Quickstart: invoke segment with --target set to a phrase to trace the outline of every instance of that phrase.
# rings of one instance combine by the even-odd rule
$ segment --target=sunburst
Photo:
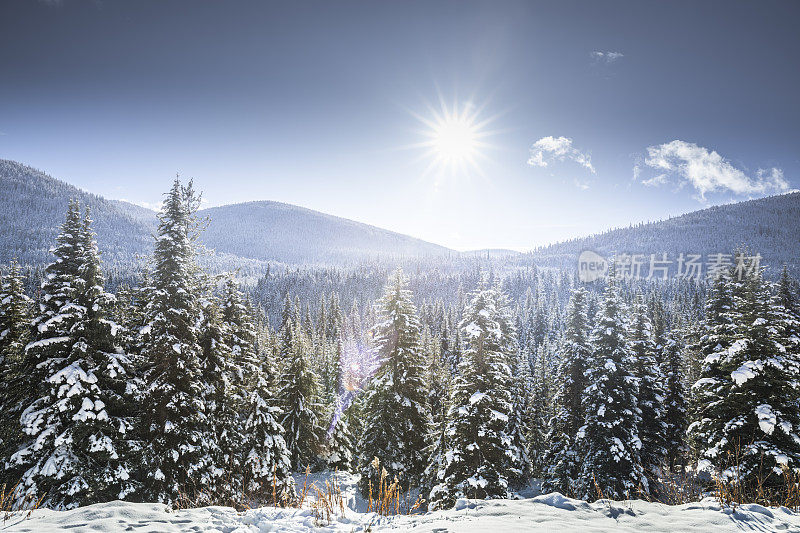
[[[480,163],[487,158],[487,151],[492,147],[485,139],[495,133],[485,128],[495,117],[482,118],[482,108],[477,107],[470,101],[447,104],[441,99],[439,108],[430,107],[428,117],[414,113],[415,117],[426,127],[418,132],[426,139],[413,146],[425,150],[422,157],[430,161],[426,172],[444,172],[452,174],[463,174],[471,171],[482,174]]]

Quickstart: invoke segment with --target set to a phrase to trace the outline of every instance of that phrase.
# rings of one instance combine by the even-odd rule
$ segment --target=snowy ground
[[[348,506],[344,516],[336,517],[330,524],[320,523],[310,509],[279,509],[266,507],[239,513],[230,508],[212,507],[171,512],[165,505],[116,502],[94,505],[66,512],[37,510],[28,518],[13,516],[0,525],[0,532],[11,531],[45,533],[57,531],[162,532],[182,531],[240,533],[281,531],[286,532],[304,532],[314,530],[337,532],[382,531],[410,531],[426,533],[545,531],[549,533],[572,532],[590,533],[604,531],[641,532],[749,532],[800,531],[800,515],[783,508],[766,508],[756,505],[742,505],[735,510],[723,509],[712,500],[679,506],[669,506],[639,501],[588,503],[553,494],[519,500],[459,501],[456,509],[408,517],[381,517],[363,512],[363,501],[354,489],[352,476],[340,475],[344,498]],[[311,481],[324,479],[317,474]]]

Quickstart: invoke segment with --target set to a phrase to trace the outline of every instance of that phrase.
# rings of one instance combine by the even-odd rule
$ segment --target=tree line
[[[451,507],[458,498],[507,498],[532,477],[542,478],[545,489],[591,500],[599,498],[659,497],[669,477],[694,465],[723,477],[773,481],[799,466],[800,315],[796,283],[786,272],[773,284],[759,270],[742,279],[729,272],[716,278],[703,305],[704,288],[687,292],[665,283],[647,291],[613,275],[601,285],[575,286],[562,274],[532,283],[525,273],[471,272],[472,290],[459,286],[450,301],[426,300],[419,309],[409,284],[435,287],[435,275],[418,280],[393,271],[378,300],[343,310],[336,291],[304,303],[285,292],[280,312],[254,304],[266,281],[247,294],[231,276],[211,276],[196,265],[194,245],[201,227],[196,215],[199,199],[191,184],[175,180],[160,214],[153,255],[143,284],[107,292],[88,212],[71,202],[36,298],[27,296],[19,265],[10,264],[0,291],[0,366],[4,378],[0,392],[0,454],[5,467],[2,482],[15,487],[19,500],[41,499],[49,507],[64,508],[117,499],[199,504],[256,501],[287,504],[296,496],[291,472],[307,468],[360,472],[363,494],[389,474],[405,486],[420,488],[432,509]],[[274,329],[268,315],[279,316]]]

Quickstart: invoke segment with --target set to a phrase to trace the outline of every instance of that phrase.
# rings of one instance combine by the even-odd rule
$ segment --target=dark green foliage
[[[656,344],[647,310],[641,296],[637,296],[632,310],[631,339],[631,348],[635,375],[638,380],[638,406],[641,412],[638,434],[642,444],[640,452],[640,461],[647,477],[652,480],[658,479],[667,451],[665,446],[664,399],[664,378],[657,357],[658,346]],[[644,483],[642,489],[648,492],[650,483]]]
[[[198,327],[201,317],[199,298],[200,286],[194,261],[195,213],[198,201],[190,183],[184,187],[177,178],[166,198],[159,220],[148,301],[145,310],[149,340],[142,352],[145,388],[143,394],[142,438],[147,444],[143,454],[145,493],[146,500],[173,503],[183,494],[193,497],[212,492],[207,471],[212,462],[204,447],[209,428],[208,412],[203,400],[204,392],[202,381],[202,351]]]
[[[576,435],[584,423],[583,396],[587,386],[586,365],[590,351],[588,343],[589,327],[587,312],[588,302],[588,293],[583,287],[573,291],[567,309],[566,328],[561,345],[561,360],[559,368],[556,398],[556,414],[551,420],[547,439],[550,445],[545,461],[547,468],[545,475],[545,488],[571,496],[578,494],[581,489],[580,477],[581,463]]]
[[[453,385],[446,431],[446,451],[440,465],[436,484],[430,492],[431,509],[451,508],[457,498],[507,498],[510,494],[510,480],[519,478],[524,467],[523,450],[516,446],[510,432],[510,420],[513,415],[513,383],[509,362],[515,351],[516,336],[503,325],[507,318],[507,311],[499,306],[505,302],[492,288],[478,291],[466,311],[460,325],[464,342],[464,350]]]
[[[134,491],[130,411],[131,407],[131,362],[116,342],[119,326],[107,319],[114,304],[114,297],[104,291],[99,259],[88,216],[81,221],[78,204],[71,204],[55,251],[56,261],[51,265],[44,285],[41,312],[36,321],[36,339],[25,349],[29,368],[38,379],[34,400],[20,416],[27,438],[11,461],[25,468],[22,487],[26,494],[42,499],[52,507],[67,508],[126,497]]]
[[[734,478],[751,485],[762,482],[769,486],[781,486],[783,467],[800,472],[800,414],[797,409],[798,402],[797,361],[783,343],[779,298],[773,295],[761,272],[756,271],[749,275],[731,277],[720,282],[729,288],[731,306],[722,313],[730,323],[725,333],[731,341],[725,350],[716,349],[706,359],[707,366],[715,365],[719,370],[719,377],[714,376],[712,384],[717,395],[703,406],[702,415],[691,427],[695,435],[704,437],[700,451],[700,461],[716,470],[724,478]],[[707,380],[713,378],[705,373],[695,386],[703,391],[707,390]]]
[[[577,432],[583,465],[581,477],[588,486],[584,488],[584,498],[593,500],[602,497],[619,499],[635,497],[640,487],[646,483],[640,461],[641,442],[638,433],[641,422],[641,413],[638,406],[638,381],[634,374],[634,366],[625,319],[625,312],[618,285],[612,270],[595,318],[595,325],[589,342],[591,350],[587,368],[588,386],[585,391],[583,403],[586,424]]]
[[[364,405],[364,428],[359,445],[359,470],[362,475],[360,487],[365,492],[371,479],[374,484],[378,474],[371,465],[375,456],[379,459],[382,466],[398,477],[404,486],[421,482],[427,463],[426,451],[431,421],[427,403],[425,378],[426,374],[425,358],[421,351],[420,325],[416,309],[402,273],[399,269],[391,278],[380,301],[379,320],[374,329],[374,336],[379,367],[365,394]]]
[[[324,430],[320,424],[319,417],[321,408],[317,400],[319,391],[317,379],[312,370],[308,359],[311,352],[311,345],[301,326],[290,319],[285,328],[293,333],[283,335],[281,340],[288,339],[288,360],[279,381],[279,402],[282,412],[281,424],[285,431],[284,437],[289,453],[291,467],[295,470],[318,467],[318,455],[321,450],[321,440]]]
[[[0,277],[0,375],[2,379],[0,383],[0,459],[4,462],[16,451],[22,441],[22,429],[18,421],[30,389],[30,382],[26,373],[25,356],[25,348],[30,337],[30,324],[31,302],[24,292],[22,279],[19,266],[16,261],[12,261],[5,276]],[[21,473],[20,469],[11,464],[4,464],[0,478],[0,485],[4,484],[11,486],[18,481]]]

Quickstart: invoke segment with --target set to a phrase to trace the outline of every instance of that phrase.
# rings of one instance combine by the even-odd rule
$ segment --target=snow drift
[[[615,502],[599,501],[592,503],[567,498],[557,493],[521,500],[458,500],[455,509],[412,516],[380,517],[371,513],[360,513],[349,509],[341,516],[326,524],[318,521],[311,510],[264,507],[239,513],[228,507],[211,507],[174,511],[162,504],[115,502],[93,505],[69,511],[36,510],[26,519],[23,514],[14,515],[0,527],[0,531],[47,533],[59,531],[132,531],[175,532],[182,531],[238,533],[283,531],[287,532],[324,531],[403,531],[452,533],[482,531],[545,531],[552,533],[580,531],[586,533],[605,531],[626,532],[669,532],[800,531],[800,515],[785,508],[767,508],[752,504],[741,505],[735,509],[723,508],[714,500],[676,506],[640,501]]]

